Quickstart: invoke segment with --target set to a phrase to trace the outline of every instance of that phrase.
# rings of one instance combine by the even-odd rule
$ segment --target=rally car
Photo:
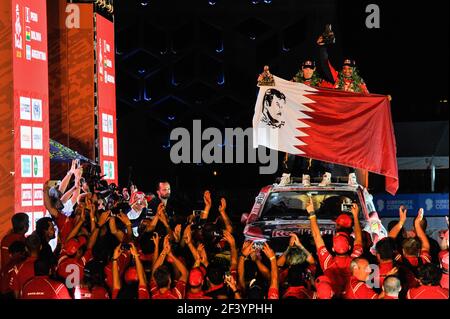
[[[365,188],[360,185],[352,186],[345,183],[336,183],[320,187],[318,183],[313,183],[309,186],[294,182],[286,185],[273,184],[262,188],[256,199],[251,212],[242,215],[241,222],[245,224],[244,233],[246,239],[257,243],[267,241],[276,252],[280,253],[286,249],[289,236],[293,232],[300,236],[311,234],[310,223],[306,209],[309,198],[313,199],[315,209],[318,222],[322,235],[333,235],[336,230],[336,218],[343,213],[351,214],[351,205],[356,202],[360,209],[359,217],[361,228],[369,233],[374,244],[380,239],[387,236],[387,232],[381,223],[372,201],[372,197]]]

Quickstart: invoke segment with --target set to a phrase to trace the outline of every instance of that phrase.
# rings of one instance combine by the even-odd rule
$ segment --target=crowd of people
[[[341,214],[336,220],[336,232],[329,238],[321,234],[312,201],[307,207],[312,235],[291,234],[284,252],[274,252],[270,242],[260,243],[243,239],[229,217],[226,200],[222,198],[218,207],[214,207],[210,192],[204,191],[204,207],[199,213],[185,214],[175,210],[171,202],[170,184],[166,181],[159,181],[155,195],[150,197],[134,188],[118,196],[93,189],[84,181],[77,164],[73,164],[65,179],[56,187],[45,183],[44,200],[49,215],[38,220],[32,233],[26,237],[29,227],[28,214],[18,213],[12,217],[12,230],[1,240],[1,298],[38,299],[306,299],[435,299],[448,298],[448,229],[439,244],[426,235],[427,222],[421,209],[414,221],[414,229],[407,232],[404,227],[408,211],[402,206],[399,210],[399,220],[389,224],[389,236],[376,243],[376,254],[370,250],[371,244],[361,229],[357,204],[352,205],[352,214]],[[48,244],[57,237],[56,248]],[[73,187],[66,191],[73,175]]]

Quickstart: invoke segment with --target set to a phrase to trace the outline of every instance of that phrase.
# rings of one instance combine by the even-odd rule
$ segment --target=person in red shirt
[[[384,293],[380,295],[381,300],[382,299],[399,299],[399,294],[402,289],[400,280],[396,277],[391,275],[386,277],[383,282],[383,291]]]
[[[313,299],[313,292],[308,289],[305,278],[306,270],[307,266],[304,262],[303,264],[298,264],[290,266],[288,272],[287,280],[289,285],[281,298],[285,299],[289,298],[298,299]]]
[[[49,274],[50,276],[51,265],[47,259],[37,259],[34,265],[35,271],[36,276],[29,280],[23,287],[21,293],[21,299],[71,299],[70,295],[66,287],[63,283],[50,279]]]
[[[41,241],[38,235],[33,233],[26,238],[25,242],[29,255],[25,261],[18,265],[13,269],[9,283],[9,288],[13,291],[16,298],[19,298],[21,290],[25,283],[29,280],[35,276],[34,265],[35,261],[38,259],[41,247]]]
[[[345,59],[342,66],[342,70],[340,72],[336,71],[330,62],[328,58],[328,53],[324,41],[323,36],[320,36],[316,43],[320,46],[320,58],[325,78],[330,82],[334,82],[334,88],[345,91],[358,93],[369,94],[367,87],[364,81],[360,76],[354,60],[349,59]]]
[[[25,235],[28,231],[29,227],[29,218],[27,214],[23,213],[17,213],[12,216],[11,221],[12,225],[12,229],[3,237],[0,244],[1,248],[1,267],[2,269],[10,262],[10,257],[8,249],[11,244],[16,241],[25,242]]]
[[[325,299],[325,300],[333,298],[334,294],[332,287],[332,283],[330,279],[326,276],[319,276],[315,281],[315,286],[316,290],[313,295],[312,299]]]
[[[75,287],[74,294],[74,299],[110,299],[109,293],[105,287],[104,278],[104,267],[102,263],[95,260],[90,260],[84,268],[84,276],[82,282],[79,286]]]
[[[420,266],[431,262],[431,257],[429,253],[430,245],[427,237],[422,227],[423,209],[420,208],[414,222],[415,232],[417,237],[406,238],[402,243],[402,254],[398,254],[395,256],[395,260],[399,265],[399,277],[405,292],[412,288],[418,287],[419,283],[416,277],[417,270]],[[389,233],[389,237],[395,240],[402,229],[407,217],[407,209],[402,205],[399,209],[400,218],[398,223],[393,227]]]
[[[138,251],[134,244],[131,241],[130,243],[117,246],[114,252],[113,259],[113,280],[112,299],[122,298],[131,299],[149,299],[150,297],[147,287],[147,282],[144,269],[141,261],[140,260]],[[117,262],[122,252],[122,249],[129,249],[133,259],[135,266],[130,266],[125,272],[124,278],[126,285],[122,287],[122,284],[119,275],[119,271]]]
[[[338,297],[342,294],[351,275],[350,269],[350,265],[352,258],[359,257],[362,253],[362,234],[358,216],[359,210],[357,204],[353,204],[352,209],[352,213],[354,221],[354,230],[355,238],[353,247],[353,251],[349,254],[351,246],[347,233],[337,233],[333,239],[333,250],[336,254],[336,256],[332,256],[328,251],[322,238],[315,213],[312,197],[306,208],[311,223],[311,229],[321,267],[324,273],[332,282],[334,294]]]
[[[168,234],[164,240],[163,250],[153,266],[152,277],[150,288],[153,299],[183,299],[185,295],[186,284],[188,277],[188,271],[183,263],[176,257],[172,253]],[[171,288],[172,280],[169,270],[163,264],[167,257],[168,262],[172,264],[181,275],[176,283],[174,288]]]
[[[14,241],[9,247],[10,261],[5,267],[1,269],[0,276],[0,298],[2,297],[6,299],[15,298],[14,294],[9,284],[11,281],[12,277],[15,272],[17,265],[19,265],[27,258],[26,247],[24,243],[20,241]]]
[[[440,282],[442,274],[439,268],[433,264],[427,263],[418,268],[418,278],[420,283],[420,287],[409,289],[406,295],[406,299],[449,299],[449,291],[445,289],[440,286]]]
[[[366,284],[366,280],[367,281],[371,272],[371,269],[367,260],[363,258],[355,258],[351,263],[352,277],[351,275],[350,279],[347,284],[345,292],[343,294],[344,299],[373,299],[378,298],[378,294],[371,288]]]
[[[387,237],[378,241],[376,245],[376,255],[378,260],[379,272],[379,283],[382,288],[383,284],[386,277],[396,271],[393,260],[394,256],[394,247],[395,243],[394,243],[392,238]]]
[[[202,289],[204,282],[204,277],[206,274],[206,269],[201,266],[199,267],[192,268],[189,274],[188,280],[189,288],[186,294],[186,299],[212,299],[212,297],[207,296],[203,293],[205,293]]]

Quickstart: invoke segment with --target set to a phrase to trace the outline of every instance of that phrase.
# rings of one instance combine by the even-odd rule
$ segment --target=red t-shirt
[[[299,287],[288,287],[285,292],[282,298],[295,297],[293,298],[302,299],[313,299],[313,292],[310,291],[306,288],[302,286],[297,286]]]
[[[58,233],[60,237],[62,242],[65,242],[66,239],[75,225],[74,223],[74,219],[66,216],[64,214],[58,213],[58,215],[55,220],[55,223],[58,229]]]
[[[63,283],[55,281],[51,279],[47,276],[36,276],[25,284],[21,292],[21,299],[71,299],[68,291],[66,287]]]
[[[176,284],[174,288],[169,290],[169,289],[163,294],[161,294],[154,280],[152,280],[150,284],[150,290],[152,295],[152,299],[183,299],[185,295],[186,283],[183,281],[179,280]]]
[[[383,298],[383,299],[394,300],[398,300],[398,297],[389,296],[385,295]]]
[[[10,231],[11,232],[6,235],[5,235],[1,241],[0,246],[1,244],[1,266],[2,270],[5,266],[7,266],[10,261],[10,257],[8,249],[11,244],[16,241],[25,242],[25,238],[23,234],[17,234]]]
[[[269,288],[268,293],[268,299],[279,299],[279,289],[277,288]]]
[[[128,265],[130,261],[130,254],[127,252],[123,252],[119,257],[117,263],[120,277],[123,277],[122,276]],[[105,274],[105,282],[112,291],[113,287],[112,264],[112,261],[111,261],[105,266],[104,270]]]
[[[80,259],[78,259],[74,257],[69,257],[66,255],[61,256],[58,261],[57,270],[57,274],[61,277],[65,279],[70,275],[74,273],[73,269],[69,266],[73,265],[77,266],[79,270],[80,280],[85,277],[84,276],[84,268],[88,261],[92,258],[92,252],[89,248],[85,253]]]
[[[379,295],[373,290],[364,282],[360,281],[356,278],[352,276],[351,277],[346,287],[346,289],[344,293],[343,294],[344,299],[376,299]]]
[[[212,297],[208,296],[206,296],[204,291],[197,292],[195,293],[188,291],[186,294],[186,299],[212,299]]]
[[[348,281],[351,276],[350,266],[352,259],[361,256],[363,250],[363,246],[355,244],[353,250],[350,256],[332,256],[328,251],[325,246],[320,247],[318,250],[319,263],[324,273],[331,281],[331,285],[334,292],[337,296],[341,295],[345,289]]]
[[[406,294],[407,299],[448,299],[449,297],[449,291],[439,286],[426,286],[422,285],[422,286],[408,290],[407,295]]]
[[[26,282],[35,276],[34,268],[34,264],[37,258],[37,257],[30,256],[22,263],[14,267],[9,283],[9,287],[14,291],[20,291]]]
[[[15,274],[17,270],[17,266],[24,262],[24,259],[21,257],[19,258],[15,257],[17,258],[12,258],[8,264],[8,265],[1,269],[0,276],[0,292],[1,294],[5,294],[9,293],[13,291],[10,286],[10,283],[12,280],[13,275]]]
[[[381,288],[387,275],[394,267],[393,261],[388,261],[384,262],[380,262],[379,265],[379,280],[380,286]]]
[[[74,299],[110,299],[109,295],[107,291],[104,287],[99,287],[95,286],[97,287],[93,287],[91,291],[86,287],[76,287],[75,290],[74,295]]]

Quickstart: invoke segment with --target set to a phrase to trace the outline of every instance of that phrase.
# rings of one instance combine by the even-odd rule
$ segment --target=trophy
[[[325,30],[322,35],[324,45],[325,44],[334,44],[335,42],[335,38],[333,30],[332,32],[332,28],[331,24],[327,24],[325,27]]]

